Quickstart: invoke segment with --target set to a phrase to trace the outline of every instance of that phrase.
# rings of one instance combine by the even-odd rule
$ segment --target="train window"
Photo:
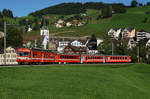
[[[23,54],[24,53],[20,52],[19,51],[18,56],[23,56]]]
[[[124,58],[127,59],[127,57]]]
[[[24,52],[24,56],[28,56],[30,54],[28,52]]]

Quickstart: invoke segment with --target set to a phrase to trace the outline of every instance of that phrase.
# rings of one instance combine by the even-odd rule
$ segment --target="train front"
[[[28,64],[32,61],[31,58],[31,53],[30,55],[31,51],[31,50],[27,48],[18,48],[17,54],[18,52],[17,56],[17,60],[18,64]]]

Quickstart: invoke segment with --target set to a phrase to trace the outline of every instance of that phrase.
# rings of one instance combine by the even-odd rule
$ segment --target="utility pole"
[[[140,60],[139,57],[140,59],[139,52],[139,45],[138,43],[137,52],[138,64],[140,61]]]
[[[4,65],[6,65],[6,22],[4,22]]]
[[[114,55],[114,44],[112,40],[112,55]]]
[[[37,47],[37,43],[36,45],[37,41],[35,39],[35,48]]]

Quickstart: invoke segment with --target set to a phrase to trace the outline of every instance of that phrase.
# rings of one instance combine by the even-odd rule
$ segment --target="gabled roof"
[[[136,28],[124,28],[123,31],[125,30],[129,30],[127,31],[131,32]]]
[[[87,49],[87,47],[79,47],[73,46],[69,44],[69,45],[64,48],[67,49],[65,48],[70,48],[75,52],[79,52],[80,51],[85,52]]]
[[[29,41],[31,41],[38,40],[40,38],[41,41],[43,41],[45,36],[24,36],[23,39],[23,44],[25,44]]]
[[[42,26],[41,30],[48,30],[48,27],[46,26]]]
[[[141,29],[137,31],[139,32],[143,32],[150,33],[142,29]]]
[[[110,28],[116,31],[117,31],[121,28]]]

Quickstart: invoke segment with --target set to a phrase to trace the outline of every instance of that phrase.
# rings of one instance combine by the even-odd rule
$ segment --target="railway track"
[[[0,68],[15,67],[41,67],[46,66],[44,67],[51,66],[89,66],[93,65],[96,66],[103,66],[107,65],[111,66],[112,64],[112,66],[119,65],[123,65],[130,64],[128,65],[133,64],[139,64],[137,63],[107,63],[103,64],[48,64],[34,65],[20,65],[16,64],[12,65],[0,65]]]

